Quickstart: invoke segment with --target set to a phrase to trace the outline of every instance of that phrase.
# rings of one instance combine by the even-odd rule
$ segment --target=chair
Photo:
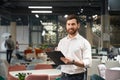
[[[102,63],[98,65],[98,69],[99,75],[100,76],[105,79],[105,70],[107,69],[105,64],[103,63]]]
[[[108,58],[106,57],[108,56],[102,56],[102,61],[106,62]]]
[[[87,80],[89,80],[91,75],[95,74],[99,75],[98,68],[97,67],[100,63],[100,59],[92,59],[92,66],[89,68],[87,68]]]
[[[35,58],[35,54],[33,53],[32,49],[26,49],[25,51],[24,49],[24,54],[27,60],[28,59],[29,61],[29,59],[34,58]]]
[[[34,68],[34,69],[38,70],[36,69],[53,69],[52,65],[50,64],[36,64]]]
[[[50,64],[36,64],[35,68],[34,66],[35,70],[42,69],[53,69],[53,66]],[[51,75],[50,80],[56,80],[54,79],[58,76],[52,76]]]
[[[49,76],[47,75],[29,75],[24,79],[27,80],[49,80]]]
[[[25,50],[24,51],[25,56],[26,55],[32,53],[33,53],[32,49],[27,49]]]
[[[36,58],[39,58],[39,56],[43,51],[43,50],[38,48],[34,48],[35,52]]]
[[[47,48],[46,47],[45,52],[49,52],[53,50],[51,48]]]
[[[8,79],[6,80],[17,80],[19,79],[15,78],[9,74],[10,71],[17,71],[26,70],[26,66],[24,65],[16,65],[12,66],[9,66],[8,68]]]

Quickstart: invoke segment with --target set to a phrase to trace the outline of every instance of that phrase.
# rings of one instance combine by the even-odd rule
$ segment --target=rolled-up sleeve
[[[84,45],[83,56],[83,61],[85,68],[91,67],[92,63],[92,57],[91,50],[91,46],[89,42],[87,40]]]

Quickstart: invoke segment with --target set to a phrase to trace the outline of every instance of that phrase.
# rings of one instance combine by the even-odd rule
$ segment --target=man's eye
[[[69,25],[71,24],[66,24]]]
[[[75,23],[71,24],[74,25],[75,25]]]

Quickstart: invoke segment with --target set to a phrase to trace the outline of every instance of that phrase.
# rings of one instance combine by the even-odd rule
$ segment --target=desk
[[[51,77],[55,77],[53,78],[60,76],[61,75],[61,71],[57,69],[45,69],[41,70],[30,70],[16,71],[11,71],[9,72],[11,76],[18,78],[16,75],[16,74],[21,73],[27,73],[25,74],[30,73],[35,75],[46,74],[49,76],[49,80],[54,79]]]
[[[107,69],[106,70],[105,74],[106,73],[105,77],[106,75],[106,80],[119,80],[120,78],[120,67],[116,67]]]
[[[120,71],[120,67],[114,67],[112,68],[109,69],[112,70]]]

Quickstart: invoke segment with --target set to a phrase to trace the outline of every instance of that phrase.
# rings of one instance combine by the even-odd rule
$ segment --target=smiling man
[[[74,15],[70,15],[67,17],[66,24],[66,30],[68,34],[67,36],[60,40],[59,44],[58,45],[57,50],[61,51],[65,57],[62,57],[61,59],[65,64],[66,65],[61,65],[61,67],[62,75],[61,80],[84,80],[84,73],[86,70],[86,68],[90,67],[92,59],[91,56],[91,46],[89,42],[83,37],[80,35],[78,31],[80,27],[80,24],[78,16]]]

